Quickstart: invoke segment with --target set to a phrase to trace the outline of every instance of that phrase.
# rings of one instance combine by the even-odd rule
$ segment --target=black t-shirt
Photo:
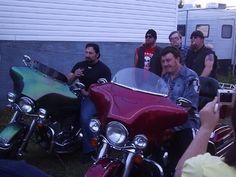
[[[74,73],[76,69],[80,68],[85,70],[83,72],[84,76],[82,76],[79,78],[80,82],[84,84],[86,88],[87,91],[89,87],[89,86],[94,83],[97,83],[97,80],[100,78],[106,78],[106,79],[109,83],[111,80],[111,72],[110,70],[103,62],[99,61],[94,65],[89,64],[87,61],[83,61],[78,63],[72,68],[71,72]]]

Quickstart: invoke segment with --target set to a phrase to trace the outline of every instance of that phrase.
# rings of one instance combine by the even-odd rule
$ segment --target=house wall
[[[23,55],[26,54],[37,60],[54,68],[67,75],[72,67],[75,63],[84,59],[84,47],[87,42],[95,42],[99,44],[101,51],[101,60],[111,68],[113,74],[120,69],[125,67],[132,66],[135,48],[141,45],[144,41],[144,36],[147,30],[151,28],[157,31],[158,35],[157,39],[158,45],[165,46],[169,44],[168,36],[171,31],[176,30],[177,18],[177,0],[168,0],[164,1],[158,0],[126,0],[122,1],[108,0],[63,0],[59,1],[55,0],[0,0],[0,85],[0,109],[8,102],[6,98],[7,92],[12,90],[12,82],[9,76],[9,70],[12,65],[23,66],[21,60]]]

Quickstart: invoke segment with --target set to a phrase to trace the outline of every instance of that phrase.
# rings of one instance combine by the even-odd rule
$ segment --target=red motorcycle
[[[114,77],[111,83],[95,84],[91,86],[90,90],[91,96],[97,107],[97,113],[98,119],[92,119],[89,126],[91,130],[95,135],[91,142],[94,147],[98,149],[98,156],[96,161],[88,170],[85,175],[87,177],[118,177],[143,176],[156,177],[163,176],[163,169],[168,160],[168,153],[165,149],[165,145],[173,133],[172,128],[183,123],[187,120],[187,111],[183,108],[191,106],[191,102],[183,98],[178,99],[177,103],[173,103],[168,97],[168,86],[160,77],[146,70],[135,68],[127,68],[118,72]],[[158,148],[159,150],[159,161],[154,157]]]

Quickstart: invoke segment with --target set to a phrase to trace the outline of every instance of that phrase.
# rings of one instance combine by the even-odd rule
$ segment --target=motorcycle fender
[[[112,160],[105,158],[107,159],[102,159],[98,161],[90,167],[87,171],[85,175],[85,177],[95,177],[93,176],[100,177],[116,177],[121,175],[119,174],[123,171],[121,170],[123,166],[121,162],[117,161],[110,161]]]
[[[25,128],[24,126],[19,124],[20,123],[10,123],[12,124],[8,124],[0,133],[0,146],[4,145],[5,146],[9,145],[10,143],[14,138],[15,137],[22,132]]]

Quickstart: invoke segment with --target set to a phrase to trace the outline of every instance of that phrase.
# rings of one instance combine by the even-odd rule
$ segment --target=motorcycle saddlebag
[[[213,155],[222,156],[223,156],[233,143],[234,137],[233,129],[230,126],[222,124],[218,124],[218,125],[212,134],[211,139],[210,137],[209,143],[212,144],[208,146],[208,149],[211,148],[211,152]],[[212,152],[213,149],[213,154]]]

